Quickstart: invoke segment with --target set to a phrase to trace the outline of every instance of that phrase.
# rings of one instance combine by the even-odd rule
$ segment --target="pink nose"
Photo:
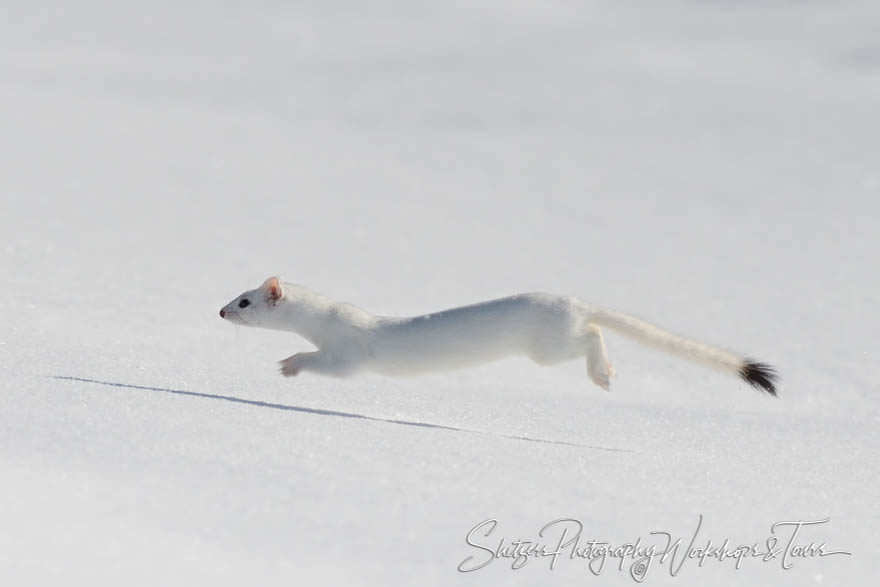
[[[219,314],[221,318],[225,317],[225,311],[221,309],[219,313]]]

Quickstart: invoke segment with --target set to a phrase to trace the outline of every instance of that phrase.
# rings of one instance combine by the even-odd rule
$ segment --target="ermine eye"
[[[248,299],[244,299],[240,301],[238,305],[239,308],[243,308],[247,307],[250,303]]]

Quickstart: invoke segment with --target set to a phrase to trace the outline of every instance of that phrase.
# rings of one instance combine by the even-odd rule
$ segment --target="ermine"
[[[767,364],[696,341],[680,337],[639,319],[622,313],[592,307],[572,297],[538,293],[526,293],[414,317],[395,317],[374,315],[350,304],[336,302],[299,285],[283,282],[277,277],[270,277],[257,289],[244,292],[220,310],[220,317],[236,324],[294,332],[312,343],[318,350],[298,353],[280,361],[280,372],[287,377],[306,371],[333,376],[346,376],[365,371],[394,375],[412,374],[474,365],[514,355],[525,355],[541,366],[576,359],[585,359],[588,376],[595,383],[608,391],[613,370],[608,360],[601,327],[606,327],[642,343],[729,374],[737,375],[754,387],[775,396],[776,371]]]

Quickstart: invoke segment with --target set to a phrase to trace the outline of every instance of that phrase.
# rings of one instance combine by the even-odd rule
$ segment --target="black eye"
[[[250,303],[248,299],[243,299],[239,302],[238,306],[239,308],[243,308],[247,307]]]

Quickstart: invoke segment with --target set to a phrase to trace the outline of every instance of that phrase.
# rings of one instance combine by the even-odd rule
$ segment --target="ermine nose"
[[[219,313],[219,314],[221,318],[225,317],[225,312],[222,308]]]

